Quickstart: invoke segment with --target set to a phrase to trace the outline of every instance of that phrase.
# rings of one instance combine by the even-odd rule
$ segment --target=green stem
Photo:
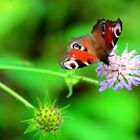
[[[1,82],[0,83],[0,88],[2,89],[14,97],[21,102],[26,106],[32,108],[34,108],[34,106],[32,105],[22,97],[17,93],[4,84]]]
[[[88,82],[89,83],[93,83],[97,85],[99,85],[99,81],[86,77],[85,78],[83,75],[82,80]],[[78,77],[80,77],[79,75]]]
[[[50,74],[56,76],[62,77],[66,77],[68,75],[61,73],[52,71],[43,69],[35,68],[26,67],[20,66],[12,66],[0,65],[0,69],[3,70],[13,70],[22,71],[33,72],[45,74]],[[97,85],[98,85],[98,81],[87,77],[82,76],[78,76],[76,75],[73,77],[78,78],[82,78],[82,80],[88,82],[89,83],[93,83]]]
[[[21,66],[14,66],[4,65],[0,65],[0,69],[7,70],[16,70],[21,71],[34,72],[40,73],[49,74],[62,77],[66,77],[64,76],[66,75],[61,73],[48,70],[36,68],[25,67]]]

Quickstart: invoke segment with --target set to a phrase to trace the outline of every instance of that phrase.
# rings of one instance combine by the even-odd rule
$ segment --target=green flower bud
[[[57,132],[55,131],[59,130],[60,127],[62,123],[62,117],[61,113],[59,109],[54,107],[55,106],[50,105],[46,105],[42,107],[40,107],[40,108],[36,110],[35,114],[35,118],[34,119],[37,125],[36,125],[38,130],[39,128],[41,131],[48,132]]]
[[[54,136],[55,135],[60,134],[60,128],[62,124],[64,118],[66,118],[66,115],[65,117],[62,115],[64,110],[70,106],[68,105],[66,106],[60,109],[59,109],[56,107],[55,106],[56,101],[55,101],[52,103],[44,99],[44,100],[43,104],[38,98],[38,103],[39,107],[37,108],[31,108],[31,110],[30,110],[33,116],[33,118],[28,120],[22,121],[25,122],[28,124],[28,127],[24,133],[26,134],[28,133],[35,132],[35,136],[46,138],[50,135]],[[42,140],[41,138],[40,140]]]

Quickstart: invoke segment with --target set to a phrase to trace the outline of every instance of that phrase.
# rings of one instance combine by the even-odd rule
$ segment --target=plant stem
[[[88,82],[89,83],[93,83],[97,85],[99,85],[99,81],[86,77],[85,78],[83,75],[82,80]],[[76,76],[79,77],[81,76]]]
[[[17,93],[4,84],[1,82],[0,83],[0,88],[7,92],[7,93],[11,95],[21,102],[26,106],[32,108],[34,108],[34,106],[32,105],[22,97]]]
[[[68,75],[59,72],[55,72],[50,70],[41,69],[37,68],[26,67],[20,66],[12,66],[4,65],[0,65],[0,69],[3,70],[13,70],[20,71],[33,72],[45,74],[50,74],[56,76],[62,77],[66,77]],[[89,83],[93,83],[97,85],[98,85],[98,81],[91,78],[86,77],[82,76],[79,76],[75,75],[74,77],[73,75],[73,79],[75,77],[76,78],[80,78],[84,81],[85,81]]]
[[[48,70],[36,68],[27,67],[19,66],[14,66],[4,65],[0,65],[0,69],[7,70],[15,70],[22,71],[33,72],[42,73],[47,74],[45,73],[49,74],[62,77],[66,77],[64,76],[66,75],[61,73]]]

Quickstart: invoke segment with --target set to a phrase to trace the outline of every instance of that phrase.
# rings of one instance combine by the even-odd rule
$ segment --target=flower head
[[[63,112],[69,105],[64,107],[60,109],[55,106],[55,102],[52,103],[48,101],[44,101],[43,104],[38,98],[39,107],[37,108],[31,108],[31,112],[33,116],[33,118],[28,120],[22,121],[25,122],[29,125],[25,132],[25,134],[32,132],[35,132],[35,136],[39,136],[41,138],[39,139],[47,138],[47,137],[52,135],[53,137],[53,133],[55,135],[60,134],[60,129],[64,119]]]
[[[100,86],[101,84],[102,86],[99,90],[99,91],[103,91],[107,88],[111,88],[111,87],[115,90],[120,90],[124,87],[125,87],[129,90],[132,90],[132,85],[138,86],[139,83],[140,85],[140,55],[135,55],[137,54],[136,50],[131,50],[133,51],[128,52],[128,48],[126,45],[126,48],[121,55],[122,56],[118,56],[114,51],[109,58],[109,65],[101,64],[100,63],[98,67],[96,70],[97,74],[98,72],[98,77],[100,77],[104,75],[106,76],[106,80],[100,82]]]
[[[62,123],[62,117],[61,113],[59,109],[51,105],[46,105],[42,107],[41,107],[35,111],[35,116],[34,118],[37,128],[38,129],[44,132],[57,132],[55,131],[59,130],[60,127]]]

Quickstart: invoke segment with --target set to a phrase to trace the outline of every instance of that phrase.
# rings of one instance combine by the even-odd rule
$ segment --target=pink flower
[[[98,68],[96,70],[97,74],[98,72],[98,77],[102,77],[104,75],[106,76],[106,80],[100,82],[99,84],[102,85],[99,91],[103,91],[107,88],[111,88],[111,87],[115,90],[120,90],[124,87],[125,87],[129,90],[132,90],[132,85],[138,86],[140,83],[140,55],[135,55],[137,54],[136,50],[132,50],[132,51],[128,53],[128,48],[126,45],[126,48],[121,55],[122,56],[118,56],[113,50],[113,54],[110,55],[109,60],[109,66],[104,64],[99,64]]]

